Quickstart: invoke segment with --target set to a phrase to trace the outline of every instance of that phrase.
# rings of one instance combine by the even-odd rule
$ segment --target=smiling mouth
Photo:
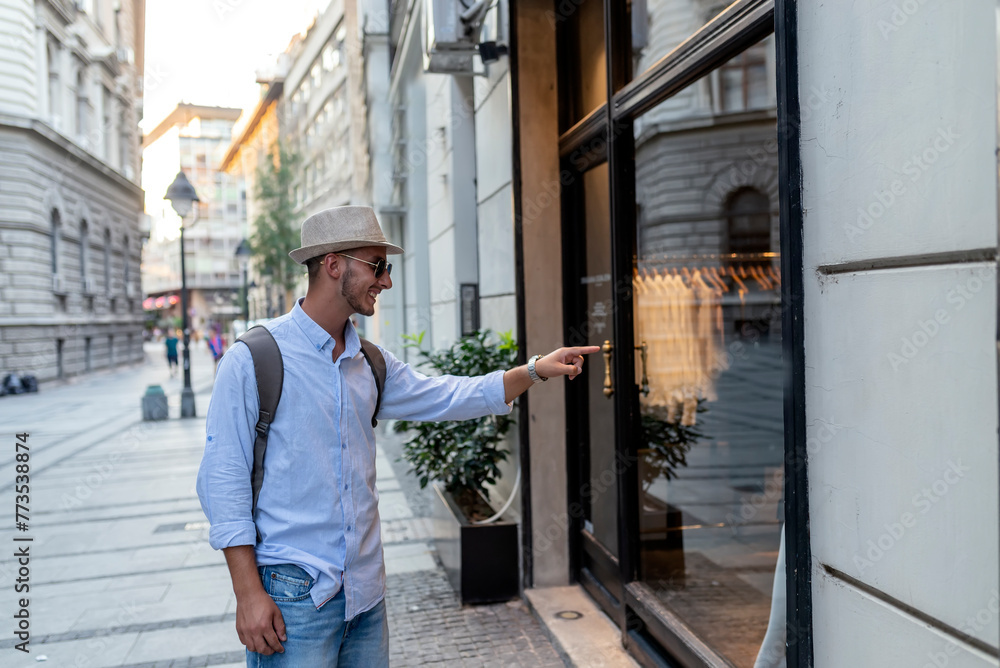
[[[372,298],[373,301],[377,301],[378,293],[374,291],[368,291],[368,296]]]

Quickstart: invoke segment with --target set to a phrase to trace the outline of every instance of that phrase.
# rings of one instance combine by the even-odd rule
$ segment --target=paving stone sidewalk
[[[498,668],[519,666],[544,667],[561,667],[565,665],[527,606],[520,600],[499,604],[461,607],[442,569],[389,576],[387,603],[390,627],[390,665],[394,667],[426,666],[458,666]]]

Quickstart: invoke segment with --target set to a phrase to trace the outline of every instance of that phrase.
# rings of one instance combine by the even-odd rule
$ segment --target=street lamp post
[[[186,280],[184,240],[184,218],[190,213],[194,203],[200,201],[195,190],[181,170],[168,188],[164,198],[170,201],[173,208],[181,218],[180,235],[181,304],[182,310],[183,344],[183,365],[184,385],[181,396],[181,417],[196,417],[194,394],[191,386],[190,365],[190,331],[188,294]]]
[[[251,251],[250,242],[245,238],[241,240],[235,251],[235,255],[241,267],[242,272],[243,292],[243,297],[242,304],[244,321],[249,321],[248,280],[248,267]]]

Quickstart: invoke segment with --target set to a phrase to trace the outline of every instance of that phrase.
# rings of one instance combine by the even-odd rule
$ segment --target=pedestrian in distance
[[[234,345],[220,362],[206,421],[206,446],[197,481],[198,497],[210,523],[209,544],[224,552],[237,600],[236,630],[247,651],[247,666],[388,667],[388,632],[385,604],[385,572],[375,482],[375,411],[379,419],[461,420],[511,412],[513,400],[537,382],[564,375],[572,379],[581,373],[585,355],[599,351],[597,347],[561,348],[544,356],[534,355],[526,365],[477,377],[425,376],[383,349],[362,341],[350,319],[353,314],[372,316],[380,293],[393,287],[387,254],[402,254],[403,249],[386,241],[372,208],[348,206],[321,211],[302,223],[301,246],[289,255],[309,270],[308,292],[289,312],[265,325],[279,348],[283,374],[280,401],[270,424],[258,498],[251,483],[260,401],[250,345]],[[376,364],[367,363],[371,349],[382,355],[385,371],[381,392],[376,384]]]
[[[207,344],[213,358],[216,374],[218,370],[218,365],[226,350],[226,340],[221,334],[221,327],[215,324],[211,329],[212,335],[207,338]]]
[[[166,355],[170,376],[174,377],[178,367],[178,337],[175,330],[172,329],[167,332],[165,340]]]

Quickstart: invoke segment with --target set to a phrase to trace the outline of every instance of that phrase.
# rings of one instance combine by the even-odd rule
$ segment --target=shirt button
[[[346,528],[346,529],[348,532],[351,531],[351,527],[349,524]]]
[[[345,447],[347,447],[345,443],[342,443],[342,448],[345,449],[347,448]]]
[[[348,490],[349,489],[349,485],[347,484],[345,484],[344,487],[345,490]]]

